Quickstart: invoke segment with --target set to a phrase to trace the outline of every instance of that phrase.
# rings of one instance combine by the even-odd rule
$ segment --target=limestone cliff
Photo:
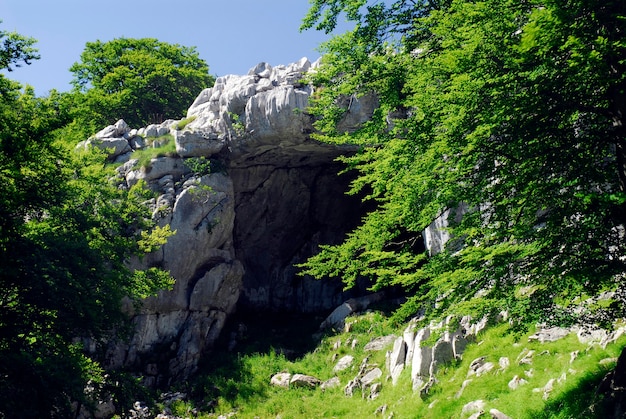
[[[305,58],[291,65],[273,67],[265,63],[258,64],[247,75],[218,77],[214,86],[201,92],[190,108],[184,120],[173,120],[133,130],[122,121],[101,131],[83,144],[106,148],[120,165],[118,171],[122,186],[130,186],[142,179],[159,195],[152,203],[154,215],[162,225],[169,224],[176,233],[161,250],[140,261],[132,261],[139,266],[160,266],[168,270],[176,280],[174,289],[147,300],[134,315],[135,331],[130,343],[113,345],[109,361],[111,365],[131,367],[140,370],[148,385],[166,385],[170,380],[185,378],[195,370],[201,355],[214,345],[228,316],[239,306],[255,310],[318,312],[332,309],[347,298],[339,282],[314,280],[297,276],[294,264],[306,260],[321,243],[336,243],[360,221],[363,211],[360,199],[345,195],[350,179],[345,175],[337,176],[341,166],[334,159],[350,149],[319,143],[311,138],[312,118],[306,111],[312,88],[302,82],[303,74],[315,67]],[[170,140],[175,142],[176,152],[152,158],[148,163],[140,163],[131,155],[136,150],[159,147]],[[343,124],[348,130],[369,118],[372,98],[366,98],[350,112]],[[191,162],[204,163],[197,158],[211,159],[212,170],[200,170]]]

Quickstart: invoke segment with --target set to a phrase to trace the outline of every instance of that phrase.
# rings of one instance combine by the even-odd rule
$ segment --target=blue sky
[[[244,74],[259,62],[264,61],[273,65],[288,64],[306,56],[312,61],[320,56],[316,50],[320,43],[328,39],[328,35],[312,30],[300,34],[299,26],[309,7],[308,0],[100,0],[0,0],[0,30],[13,31],[36,39],[41,59],[6,74],[11,79],[33,86],[39,96],[54,88],[61,91],[69,90],[72,76],[68,68],[78,60],[87,42],[99,40],[104,42],[119,37],[136,38],[151,37],[164,42],[196,47],[200,57],[206,61],[213,75]],[[342,30],[348,27],[344,24]]]

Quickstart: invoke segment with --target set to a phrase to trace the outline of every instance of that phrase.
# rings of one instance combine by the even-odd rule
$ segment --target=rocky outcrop
[[[78,145],[106,149],[110,160],[120,164],[117,170],[121,187],[130,187],[143,180],[158,195],[151,203],[154,217],[162,225],[168,224],[175,233],[163,248],[140,261],[131,261],[132,267],[160,266],[168,270],[176,280],[174,288],[146,300],[141,308],[127,307],[134,319],[135,331],[128,343],[112,345],[109,355],[109,365],[130,367],[140,371],[148,385],[167,385],[170,381],[187,377],[195,371],[201,355],[213,347],[229,315],[236,309],[312,312],[328,311],[354,295],[345,294],[339,281],[317,281],[297,275],[295,265],[306,260],[323,243],[336,243],[359,222],[364,212],[360,199],[345,194],[351,179],[337,174],[342,168],[334,159],[352,149],[319,143],[311,138],[312,118],[306,111],[312,88],[302,82],[304,73],[315,68],[306,58],[290,65],[273,67],[263,62],[242,76],[230,75],[218,78],[214,86],[201,92],[189,109],[185,118],[133,129],[121,120]],[[349,131],[370,117],[374,98],[353,99],[343,127]],[[138,149],[153,156],[147,160],[134,158]]]

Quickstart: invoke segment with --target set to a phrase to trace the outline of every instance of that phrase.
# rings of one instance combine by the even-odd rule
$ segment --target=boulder
[[[570,329],[559,327],[553,327],[541,329],[534,334],[528,337],[528,341],[537,341],[541,343],[549,342],[553,342],[562,339],[570,333]]]
[[[360,380],[362,387],[366,387],[370,385],[382,377],[382,370],[379,368],[375,368],[370,370],[366,373],[363,376]]]
[[[183,130],[175,130],[173,135],[175,140],[177,154],[181,157],[210,157],[220,152],[225,147],[225,138],[220,136],[218,133],[212,133],[200,132],[187,129]]]
[[[493,419],[513,419],[507,415],[496,409],[490,409],[490,411],[489,412],[492,418]]]
[[[291,386],[295,387],[310,388],[314,388],[320,385],[322,381],[312,376],[301,374],[294,374],[291,378],[289,382]]]
[[[378,351],[382,350],[389,345],[397,340],[397,336],[393,335],[384,336],[375,338],[369,342],[364,346],[364,351]]]
[[[335,376],[330,379],[325,381],[321,383],[320,388],[323,390],[334,388],[340,386],[340,380],[339,378]]]
[[[446,364],[451,362],[454,358],[454,353],[451,341],[442,340],[438,340],[435,344],[432,349],[432,353],[431,376],[436,370],[436,366]],[[433,363],[435,367],[433,369],[432,365]]]
[[[426,327],[418,331],[415,338],[413,358],[411,364],[412,369],[411,376],[415,386],[416,380],[421,377],[420,381],[422,381],[424,377],[428,377],[431,363],[432,361],[432,348],[423,346],[423,342],[430,337],[430,328]]]
[[[395,341],[392,351],[388,353],[388,366],[387,366],[392,378],[392,384],[396,385],[400,375],[404,368],[406,355],[406,348],[407,346],[404,340],[404,337],[398,337]]]
[[[517,375],[516,375],[509,381],[508,386],[511,390],[516,390],[518,387],[527,383],[527,380],[526,380],[522,378]]]
[[[339,372],[344,370],[350,367],[354,361],[354,357],[351,355],[346,355],[341,358],[333,368],[333,372]]]
[[[271,377],[270,382],[271,385],[281,387],[288,388],[290,383],[291,377],[291,373],[282,372],[276,374]]]
[[[481,412],[483,412],[486,407],[486,403],[482,400],[475,400],[464,405],[461,412],[462,415],[466,415],[473,414]]]

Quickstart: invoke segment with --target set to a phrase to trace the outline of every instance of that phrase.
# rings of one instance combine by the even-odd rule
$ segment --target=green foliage
[[[73,417],[76,402],[90,408],[91,400],[84,390],[90,382],[96,401],[102,391],[122,391],[115,372],[104,372],[99,362],[108,341],[124,329],[128,319],[120,308],[123,296],[136,301],[172,284],[169,275],[156,269],[140,272],[130,272],[126,264],[132,255],[140,256],[160,245],[171,232],[154,227],[149,209],[144,205],[145,193],[137,189],[122,191],[109,181],[113,176],[113,169],[104,165],[105,155],[94,150],[75,153],[74,147],[83,131],[72,123],[72,97],[52,91],[47,97],[36,98],[32,88],[21,90],[19,85],[0,75],[0,314],[0,415],[4,418]],[[14,57],[33,56],[27,47],[24,51],[2,51]],[[83,340],[94,342],[96,352],[84,352]]]
[[[171,134],[162,135],[164,136],[149,139],[145,148],[136,150],[131,154],[131,158],[138,160],[139,167],[146,168],[150,166],[150,161],[154,158],[169,156],[168,157],[176,156],[176,146],[174,138]]]
[[[28,65],[31,64],[32,60],[36,60],[40,58],[38,51],[33,45],[37,42],[35,39],[21,35],[15,32],[0,31],[0,69],[5,69],[9,71],[13,71],[15,67],[21,67],[22,62]]]
[[[381,392],[375,400],[368,399],[368,389],[362,395],[359,390],[350,398],[344,392],[345,385],[357,375],[362,360],[366,358],[370,368],[379,367],[387,374],[385,354],[390,347],[377,351],[364,351],[364,346],[374,338],[391,334],[401,337],[406,324],[394,328],[391,321],[382,312],[374,310],[368,313],[348,317],[346,331],[323,337],[314,348],[299,356],[290,358],[276,354],[279,349],[260,346],[256,335],[250,337],[251,346],[240,349],[240,353],[217,353],[209,362],[209,368],[200,374],[192,392],[197,400],[194,407],[205,414],[234,414],[236,418],[273,417],[293,418],[308,417],[371,417],[378,408],[386,404],[388,416],[418,418],[460,418],[463,406],[473,400],[485,400],[488,410],[495,408],[514,418],[563,418],[578,417],[603,418],[602,399],[596,392],[598,385],[615,364],[615,360],[626,344],[624,337],[604,349],[599,346],[580,343],[574,333],[558,341],[547,343],[527,340],[533,331],[522,334],[512,333],[509,324],[500,324],[482,331],[477,340],[468,345],[461,360],[438,366],[437,383],[425,397],[412,390],[410,368],[405,368],[395,386],[383,377]],[[279,388],[269,384],[269,378],[277,372],[302,373],[324,380],[337,376],[341,384],[337,387],[324,390],[318,389]],[[468,376],[470,363],[480,357],[495,364],[495,369],[480,376]],[[332,371],[336,363],[344,354],[355,357],[352,366],[342,371]],[[555,379],[554,388],[545,401],[542,392],[532,390],[544,387],[550,379]],[[527,381],[517,389],[512,391],[507,384],[516,375]],[[292,319],[291,332],[307,329],[300,319]],[[532,364],[518,363],[522,356],[532,350],[534,354]],[[267,339],[267,318],[262,329],[248,331]],[[502,370],[498,363],[503,356],[509,359],[509,366]],[[460,393],[463,382],[469,379],[466,388]],[[189,410],[193,405],[187,404],[180,407]],[[282,338],[282,344],[294,341]],[[278,328],[275,336],[283,336]],[[578,352],[572,362],[572,352]],[[248,326],[257,325],[252,319]],[[594,414],[589,408],[595,406]]]
[[[399,313],[408,317],[419,308],[426,308],[429,316],[509,310],[522,325],[542,319],[558,323],[573,321],[573,313],[554,303],[582,295],[595,295],[603,289],[624,287],[618,278],[624,271],[624,242],[620,232],[625,219],[624,192],[626,184],[624,108],[626,49],[623,26],[626,11],[620,2],[515,2],[510,0],[419,2],[396,1],[387,5],[363,1],[315,0],[302,27],[331,30],[342,12],[357,25],[355,29],[326,43],[322,67],[310,77],[319,87],[312,110],[319,116],[320,141],[357,144],[362,151],[343,160],[360,174],[351,192],[364,192],[377,206],[341,245],[325,247],[305,265],[305,272],[318,277],[339,276],[349,288],[362,276],[374,281],[374,289],[400,284],[410,293],[410,301]],[[416,244],[425,228],[444,211],[461,207],[469,209],[458,222],[453,221],[448,230],[455,239],[442,254],[426,258]],[[380,104],[370,120],[354,132],[342,132],[336,127],[346,111],[346,98],[376,92]],[[517,290],[530,287],[535,291],[520,298]],[[624,315],[623,304],[615,310],[614,315]]]
[[[211,160],[204,157],[191,157],[193,158],[188,158],[184,160],[184,164],[194,175],[199,176],[203,176],[212,173],[212,164],[213,164]]]
[[[176,130],[182,130],[190,123],[194,121],[197,117],[198,116],[194,115],[188,118],[185,118],[178,122],[175,127]]]
[[[204,60],[199,58],[195,48],[169,44],[150,38],[135,39],[119,38],[108,42],[88,42],[81,56],[81,61],[74,64],[70,70],[74,75],[73,83],[75,87],[76,100],[82,102],[78,116],[87,122],[95,120],[95,125],[101,127],[123,118],[129,125],[138,127],[170,118],[176,118],[183,113],[201,90],[212,85],[214,78],[208,74],[208,67]]]

